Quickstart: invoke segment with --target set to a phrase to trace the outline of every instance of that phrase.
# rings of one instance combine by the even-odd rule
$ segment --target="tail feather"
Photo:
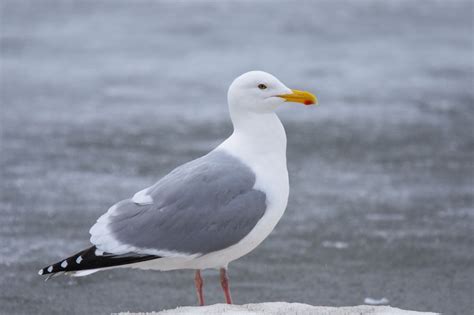
[[[38,275],[49,275],[61,273],[73,273],[77,272],[77,276],[87,275],[96,271],[99,269],[123,265],[161,258],[160,256],[150,255],[128,254],[114,255],[116,254],[105,253],[97,249],[96,246],[88,248],[54,264],[45,267],[39,270]],[[89,272],[85,272],[86,269]]]

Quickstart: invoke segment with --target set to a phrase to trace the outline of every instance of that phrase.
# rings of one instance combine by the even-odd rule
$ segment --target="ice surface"
[[[42,1],[1,0],[0,5],[0,164],[0,314],[102,314],[126,310],[149,311],[196,304],[192,271],[162,273],[127,270],[105,272],[78,279],[56,278],[45,283],[36,270],[88,246],[88,229],[113,203],[132,196],[178,165],[203,154],[232,132],[225,103],[227,87],[236,76],[253,68],[271,72],[292,88],[308,90],[317,94],[321,104],[312,108],[287,103],[279,112],[288,134],[288,160],[291,188],[288,210],[270,237],[254,252],[230,265],[231,286],[236,303],[257,303],[263,301],[296,301],[317,305],[359,305],[368,296],[388,296],[393,307],[453,314],[470,314],[474,308],[472,293],[474,274],[473,166],[474,154],[473,30],[472,1],[346,0],[276,1],[132,1],[128,0]],[[206,297],[209,303],[223,302],[216,272],[205,272]],[[351,246],[340,250],[322,245],[324,241],[344,242]]]

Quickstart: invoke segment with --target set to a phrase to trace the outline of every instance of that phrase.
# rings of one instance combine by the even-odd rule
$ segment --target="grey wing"
[[[264,214],[266,209],[266,197],[264,192],[254,189],[255,175],[250,168],[234,157],[222,151],[213,151],[207,155],[183,165],[173,171],[153,186],[147,192],[152,199],[152,203],[140,205],[129,199],[120,202],[113,207],[101,218],[91,230],[91,241],[100,248],[112,253],[129,252],[137,252],[149,254],[158,254],[171,253],[188,255],[203,254],[223,249],[237,243],[251,231]]]

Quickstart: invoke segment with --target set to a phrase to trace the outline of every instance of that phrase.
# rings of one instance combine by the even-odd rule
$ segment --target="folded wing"
[[[134,253],[164,257],[197,256],[226,248],[237,243],[249,233],[266,212],[266,197],[264,192],[254,189],[255,175],[250,168],[234,157],[223,151],[213,151],[207,155],[179,167],[152,186],[138,194],[138,198],[124,200],[111,207],[107,213],[103,215],[91,229],[91,242],[99,249],[112,254]]]

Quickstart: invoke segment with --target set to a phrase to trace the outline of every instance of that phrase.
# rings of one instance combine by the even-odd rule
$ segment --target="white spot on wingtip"
[[[96,249],[94,254],[97,256],[101,256],[105,253],[104,252],[98,249]]]
[[[64,260],[61,264],[62,269],[63,268],[66,268],[68,264],[67,261],[68,260]]]
[[[80,264],[83,259],[82,256],[78,256],[76,260],[76,263],[79,264]]]
[[[39,275],[43,275],[43,269],[40,269],[38,272]]]
[[[148,190],[148,188],[146,188],[136,193],[132,198],[132,202],[133,202],[140,205],[146,205],[153,204],[153,198],[149,195],[147,194]]]
[[[53,268],[53,266],[49,266],[47,270],[48,272],[52,272]]]

